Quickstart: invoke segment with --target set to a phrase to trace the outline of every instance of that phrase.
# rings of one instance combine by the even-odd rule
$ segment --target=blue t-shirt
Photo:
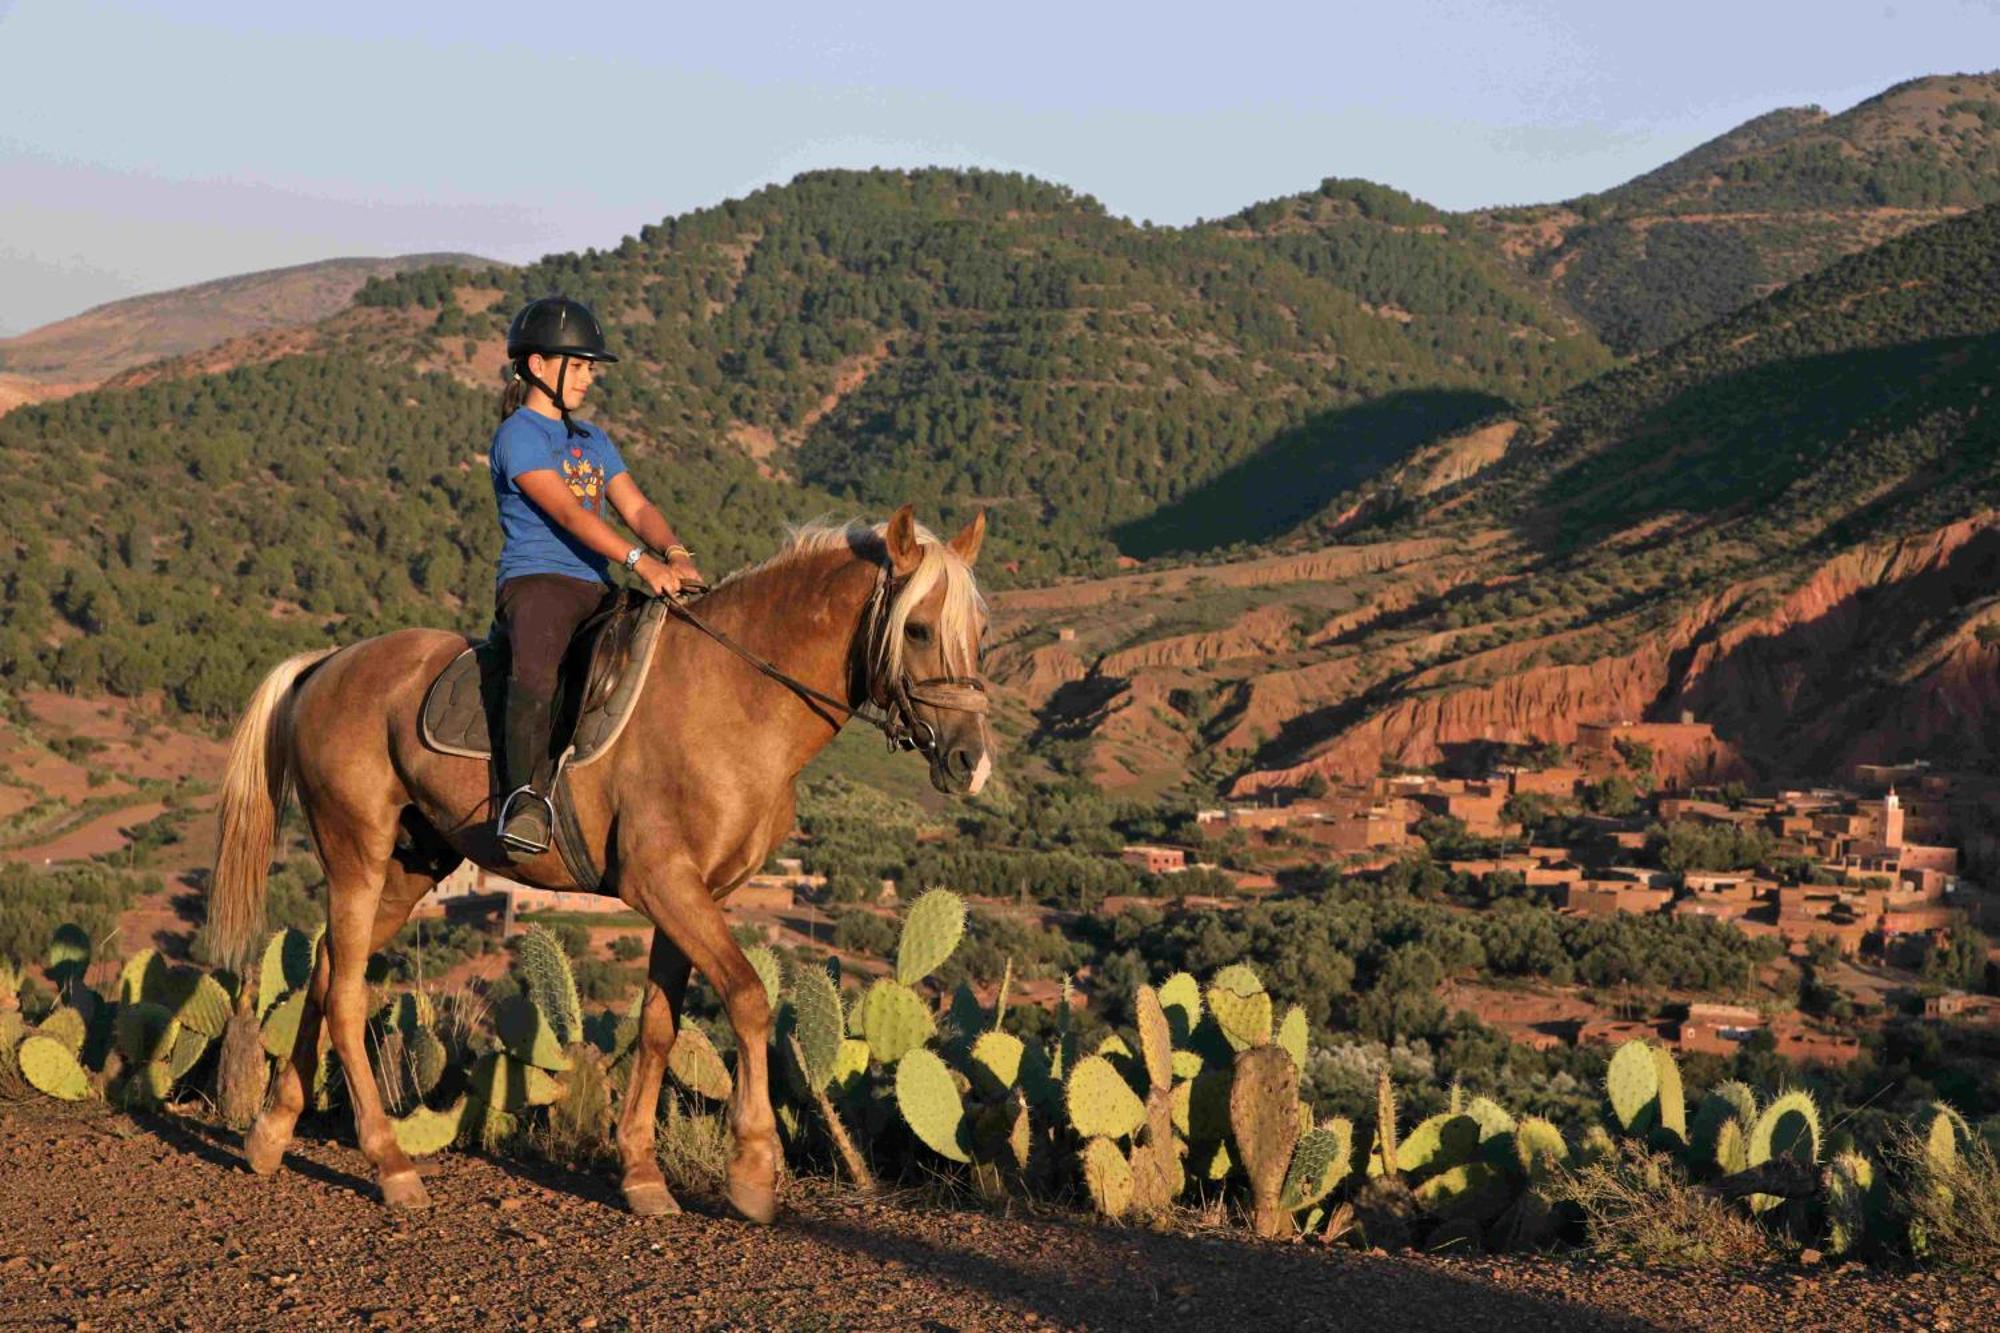
[[[559,474],[578,503],[601,517],[605,514],[605,493],[611,480],[627,470],[619,453],[603,431],[580,420],[575,423],[582,434],[567,436],[562,422],[521,407],[499,425],[490,447],[490,470],[503,537],[496,582],[524,575],[545,573],[606,581],[608,561],[559,527],[519,490],[518,479],[523,473],[548,469]]]

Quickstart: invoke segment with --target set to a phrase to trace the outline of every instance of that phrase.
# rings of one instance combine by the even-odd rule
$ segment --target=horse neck
[[[694,605],[701,620],[793,679],[824,694],[855,704],[853,667],[861,623],[878,578],[878,567],[845,551],[818,553],[780,562],[733,578]],[[845,722],[844,714],[800,701],[778,715],[798,719],[802,765],[831,739],[836,729],[819,715],[830,713],[835,723]],[[777,691],[783,688],[733,656],[728,668],[748,688]],[[654,669],[674,670],[661,656]],[[719,645],[710,645],[709,652],[726,653]]]

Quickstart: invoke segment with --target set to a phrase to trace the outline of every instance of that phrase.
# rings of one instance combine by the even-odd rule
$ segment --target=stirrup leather
[[[555,812],[552,800],[526,784],[507,795],[503,801],[496,819],[499,840],[504,847],[532,855],[539,855],[549,851],[550,841],[539,842],[509,831],[509,824],[517,802],[523,800],[539,803],[546,812],[548,828],[552,838],[555,821]]]

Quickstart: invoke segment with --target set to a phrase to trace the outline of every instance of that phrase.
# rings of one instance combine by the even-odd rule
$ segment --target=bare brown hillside
[[[437,264],[484,264],[488,262],[461,254],[425,254],[386,258],[341,258],[237,276],[112,302],[0,342],[0,412],[27,402],[62,396],[94,386],[131,367],[203,350],[234,338],[311,324],[345,307],[366,280]]]

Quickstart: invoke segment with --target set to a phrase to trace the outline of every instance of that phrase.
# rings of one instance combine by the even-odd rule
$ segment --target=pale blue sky
[[[0,333],[20,331],[118,296],[331,255],[463,249],[511,261],[616,241],[644,224],[819,167],[940,164],[1019,169],[1087,191],[1120,215],[1181,224],[1344,175],[1377,179],[1449,208],[1558,199],[1617,184],[1765,110],[1814,102],[1837,112],[1903,78],[2000,66],[2000,0],[1674,0],[1377,0],[1373,3],[1095,3],[653,4],[203,3],[0,0]]]

